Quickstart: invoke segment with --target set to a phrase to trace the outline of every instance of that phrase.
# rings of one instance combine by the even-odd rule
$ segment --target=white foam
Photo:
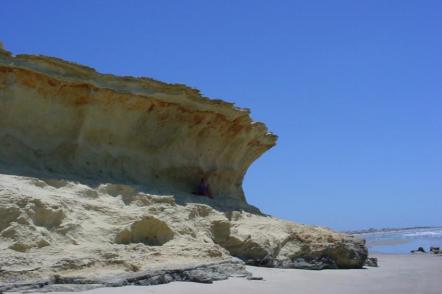
[[[421,232],[407,233],[402,236],[409,237],[442,237],[442,232],[440,231],[435,232],[433,231],[422,231],[424,232]]]

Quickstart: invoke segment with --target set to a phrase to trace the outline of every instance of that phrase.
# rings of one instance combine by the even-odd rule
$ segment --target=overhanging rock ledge
[[[206,177],[214,194],[245,200],[242,185],[243,178],[250,164],[275,144],[277,137],[268,132],[264,124],[251,121],[248,109],[241,109],[220,100],[211,100],[201,95],[199,91],[180,84],[169,84],[146,78],[121,77],[97,73],[94,69],[52,57],[29,55],[13,55],[4,50],[0,50],[0,161],[13,165],[18,165],[65,175],[71,175],[110,180],[154,187],[173,188],[180,191],[191,191],[202,176]]]
[[[0,48],[0,291],[25,290],[43,287],[45,291],[80,290],[93,287],[132,284],[148,285],[175,281],[190,281],[208,282],[236,275],[248,276],[244,264],[274,267],[311,269],[362,268],[367,257],[367,249],[363,240],[325,228],[293,223],[262,214],[246,202],[242,188],[243,177],[251,163],[276,143],[276,136],[268,132],[264,124],[251,121],[248,110],[236,108],[233,104],[202,97],[198,91],[182,85],[172,85],[145,78],[118,77],[96,73],[93,69],[50,57],[12,54]],[[216,197],[211,199],[190,194],[201,177],[206,177]],[[71,284],[64,288],[59,284]]]

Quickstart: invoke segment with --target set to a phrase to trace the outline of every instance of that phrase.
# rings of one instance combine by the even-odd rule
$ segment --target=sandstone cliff
[[[248,110],[236,108],[233,104],[205,98],[196,90],[179,84],[168,84],[146,78],[118,77],[96,73],[94,69],[50,57],[27,55],[13,56],[2,49],[0,58],[0,161],[12,165],[25,166],[54,173],[146,185],[152,187],[166,187],[181,191],[192,191],[202,176],[206,177],[215,195],[245,200],[242,188],[242,181],[245,173],[252,162],[275,144],[276,136],[268,132],[264,124],[251,121]]]
[[[243,177],[250,163],[275,144],[276,137],[268,132],[263,124],[252,122],[247,110],[235,108],[232,104],[203,97],[195,90],[184,86],[167,84],[144,78],[117,77],[97,73],[92,69],[53,58],[27,55],[12,56],[9,52],[0,49],[0,291],[14,288],[39,287],[68,283],[93,285],[154,284],[175,280],[208,281],[225,278],[232,274],[245,275],[244,264],[274,267],[316,269],[362,267],[367,256],[367,250],[363,240],[323,228],[296,224],[263,215],[247,204],[241,186]],[[196,196],[191,193],[200,177],[207,177],[216,197],[212,199]]]

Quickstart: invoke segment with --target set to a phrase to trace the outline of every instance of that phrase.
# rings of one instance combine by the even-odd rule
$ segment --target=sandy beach
[[[261,281],[235,278],[210,284],[203,284],[184,282],[174,282],[169,284],[156,286],[132,286],[117,288],[101,288],[82,292],[82,293],[95,294],[107,293],[111,294],[122,293],[136,294],[141,293],[191,293],[195,294],[204,293],[239,293],[243,294],[274,293],[301,293],[306,294],[327,293],[334,294],[357,293],[361,294],[368,293],[388,293],[439,294],[442,288],[442,282],[440,278],[442,274],[442,257],[430,255],[379,255],[372,255],[378,258],[380,267],[376,268],[367,268],[359,270],[330,270],[314,271],[291,269],[279,269],[248,267],[249,271],[253,272],[254,276],[259,276],[265,278]]]

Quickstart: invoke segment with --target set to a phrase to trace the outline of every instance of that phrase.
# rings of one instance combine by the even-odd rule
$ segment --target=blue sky
[[[183,83],[200,89],[205,96],[223,99],[251,109],[253,118],[266,123],[271,131],[279,135],[278,144],[251,166],[244,183],[248,200],[266,212],[289,220],[341,229],[396,226],[442,225],[442,1],[375,0],[357,1],[191,1],[38,1],[2,0],[0,12],[0,37],[6,48],[14,53],[35,53],[54,56],[92,66],[101,72],[137,76],[148,76],[168,82]]]

